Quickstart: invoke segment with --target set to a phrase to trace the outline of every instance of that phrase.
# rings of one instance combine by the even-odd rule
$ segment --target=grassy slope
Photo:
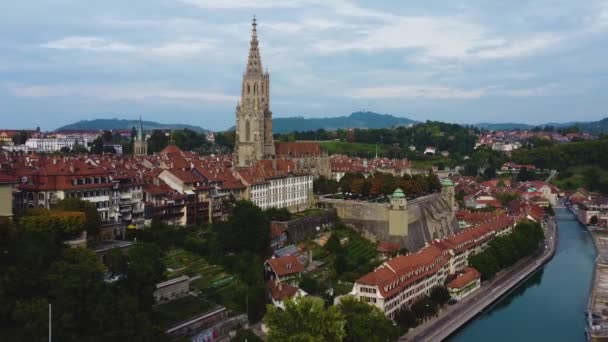
[[[329,141],[327,142],[320,142],[321,148],[325,151],[330,154],[364,155],[363,154],[371,156],[375,155],[376,151],[376,144],[352,143],[340,141]],[[385,151],[386,146],[381,145],[377,145],[378,155],[382,155]]]

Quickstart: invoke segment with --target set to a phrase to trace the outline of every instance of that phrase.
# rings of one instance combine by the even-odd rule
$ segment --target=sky
[[[83,119],[108,118],[135,119],[141,115],[147,120],[169,123],[186,123],[220,131],[233,125],[249,44],[252,16],[256,14],[262,62],[272,78],[270,102],[274,117],[323,117],[345,115],[362,109],[420,120],[437,120],[461,123],[492,122],[515,122],[534,123],[596,120],[608,115],[608,0],[463,1],[248,0],[115,0],[93,1],[71,0],[4,0],[0,2],[0,128],[41,128],[46,131]]]

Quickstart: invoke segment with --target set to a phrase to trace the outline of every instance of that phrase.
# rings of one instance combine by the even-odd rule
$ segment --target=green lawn
[[[326,141],[320,143],[321,148],[329,154],[342,154],[358,156],[366,156],[370,157],[376,154],[376,144],[352,143],[340,141]],[[384,155],[387,147],[383,145],[378,144],[377,147],[378,155]]]
[[[593,181],[595,182],[608,183],[608,171],[604,170],[597,166],[593,165],[580,165],[571,167],[559,173],[557,177],[552,180],[553,184],[562,189],[569,190],[574,190],[581,187],[588,188],[593,188],[592,184],[589,184]],[[596,188],[591,190],[597,190]]]
[[[184,275],[192,276],[200,275],[200,278],[192,282],[192,288],[201,291],[206,294],[211,290],[228,286],[233,281],[235,277],[227,273],[221,266],[209,264],[205,259],[198,255],[182,249],[174,249],[166,252],[164,262],[166,267],[172,269],[172,271],[167,270],[166,273],[168,279]]]

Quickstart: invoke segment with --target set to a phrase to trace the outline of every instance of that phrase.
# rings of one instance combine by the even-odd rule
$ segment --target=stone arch
[[[253,94],[256,95],[257,95],[258,90],[258,86],[257,82],[255,82],[253,88]]]
[[[250,124],[249,120],[246,120],[245,127],[245,131],[246,141],[250,141]]]
[[[248,82],[247,85],[247,93],[249,96],[251,89],[250,90],[250,85]]]

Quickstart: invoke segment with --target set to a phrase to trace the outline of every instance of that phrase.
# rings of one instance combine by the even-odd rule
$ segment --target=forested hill
[[[519,163],[526,164],[533,164],[537,167],[542,168],[555,169],[559,171],[558,176],[555,182],[560,188],[572,190],[580,187],[584,187],[590,190],[608,193],[608,138],[592,141],[578,142],[541,147],[535,148],[531,150],[523,149],[515,151],[513,155],[513,160]]]
[[[352,128],[388,128],[398,126],[405,126],[416,123],[416,121],[403,117],[398,117],[387,114],[380,114],[372,112],[356,112],[346,116],[319,118],[289,117],[291,118],[273,118],[273,133],[281,133],[312,131],[320,129],[329,130]]]
[[[72,124],[66,125],[55,130],[57,131],[82,130],[129,130],[133,127],[139,127],[139,120],[113,119],[95,119],[91,120],[82,120]],[[173,129],[178,130],[189,129],[196,132],[206,132],[207,130],[201,127],[192,125],[182,124],[166,124],[150,121],[143,121],[144,130],[165,129]]]
[[[608,118],[604,118],[598,121],[578,122],[551,122],[535,125],[520,123],[478,123],[473,125],[476,127],[491,130],[531,130],[537,127],[541,127],[550,126],[556,128],[560,128],[577,127],[581,132],[596,133],[608,133]]]
[[[377,151],[382,156],[393,158],[406,158],[411,159],[423,153],[426,147],[433,147],[440,151],[447,151],[451,156],[459,158],[473,153],[477,137],[474,129],[455,124],[431,121],[408,127],[385,128],[369,129],[361,129],[315,130],[303,132],[294,132],[286,134],[275,134],[275,140],[280,141],[287,141],[308,140],[321,141],[322,147],[329,153],[345,154],[362,157],[373,157]]]

